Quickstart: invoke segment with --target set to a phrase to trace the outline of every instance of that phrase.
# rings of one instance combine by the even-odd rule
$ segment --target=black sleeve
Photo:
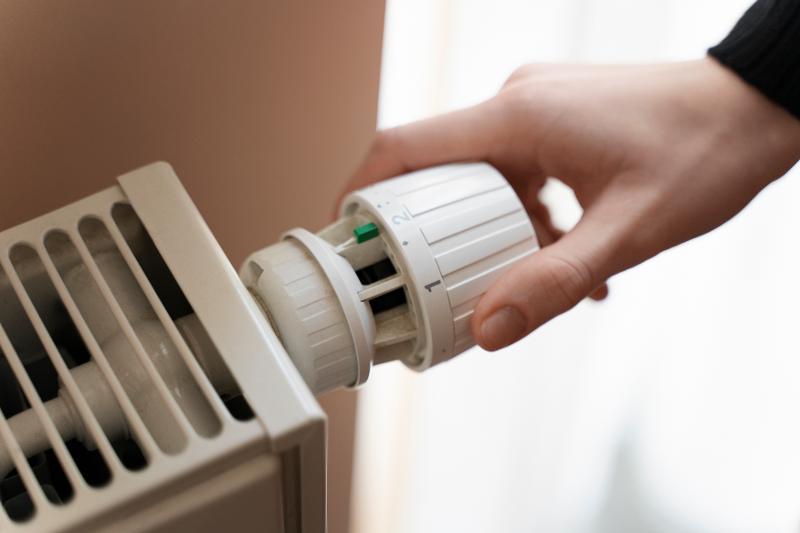
[[[800,119],[800,0],[758,0],[745,14],[723,41],[709,50],[710,55],[736,72],[739,76]]]

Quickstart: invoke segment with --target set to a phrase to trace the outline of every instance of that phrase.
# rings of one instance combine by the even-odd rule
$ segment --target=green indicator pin
[[[376,224],[371,222],[355,228],[353,231],[356,241],[359,244],[365,242],[374,238],[379,235],[379,229]]]

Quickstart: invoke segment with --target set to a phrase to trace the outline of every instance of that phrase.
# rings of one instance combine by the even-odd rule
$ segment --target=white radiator
[[[0,234],[0,349],[6,362],[3,397],[19,397],[3,403],[30,409],[47,439],[48,452],[26,460],[6,420],[16,412],[0,416],[0,444],[9,451],[18,475],[2,483],[5,512],[0,512],[0,531],[79,531],[94,530],[133,531],[218,530],[224,527],[242,531],[324,531],[324,415],[169,166],[160,164],[120,178],[117,186]],[[176,318],[194,312],[223,359],[242,398],[230,401],[218,394],[176,327]],[[182,386],[170,385],[144,349],[136,314],[143,301],[151,318],[166,331],[177,353]],[[102,407],[91,408],[84,394],[97,394],[92,379],[108,389],[123,412],[130,435],[119,445],[105,433]],[[102,347],[121,340],[131,344],[135,370],[146,374],[146,391],[126,390],[124,383],[131,368],[115,368]],[[57,382],[83,428],[67,445],[44,401],[58,397]],[[103,276],[117,262],[136,283],[139,293],[119,292]],[[96,371],[81,388],[69,370],[83,362],[80,358],[93,361]],[[87,325],[86,315],[105,314],[122,335],[110,341],[103,325]],[[71,292],[67,284],[79,265],[87,279],[78,283],[81,293]],[[187,392],[196,396],[194,408],[180,397]],[[150,405],[136,405],[138,394],[147,394]],[[164,418],[166,427],[148,424],[147,419]]]

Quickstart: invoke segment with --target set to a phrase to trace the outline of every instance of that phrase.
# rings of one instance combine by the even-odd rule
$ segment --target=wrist
[[[782,176],[800,159],[800,120],[787,110],[770,99],[759,90],[742,79],[738,74],[710,56],[698,61],[704,72],[701,104],[705,107],[710,115],[711,132],[716,138],[717,148],[725,153],[737,155],[736,159],[751,161],[759,167],[753,169],[755,175],[768,183]]]

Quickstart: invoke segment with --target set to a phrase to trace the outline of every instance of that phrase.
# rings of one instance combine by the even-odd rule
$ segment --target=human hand
[[[607,293],[605,283],[611,276],[638,264],[671,247],[716,228],[739,212],[761,189],[784,174],[800,157],[800,122],[711,58],[688,62],[643,66],[526,65],[517,70],[495,97],[476,106],[378,133],[370,152],[349,183],[347,190],[417,169],[449,162],[484,160],[494,165],[512,184],[532,218],[542,249],[512,268],[489,289],[475,309],[471,325],[474,338],[484,349],[495,350],[513,343],[590,295],[601,300]],[[548,177],[555,177],[571,188],[584,211],[581,220],[567,233],[556,228],[538,194]]]

